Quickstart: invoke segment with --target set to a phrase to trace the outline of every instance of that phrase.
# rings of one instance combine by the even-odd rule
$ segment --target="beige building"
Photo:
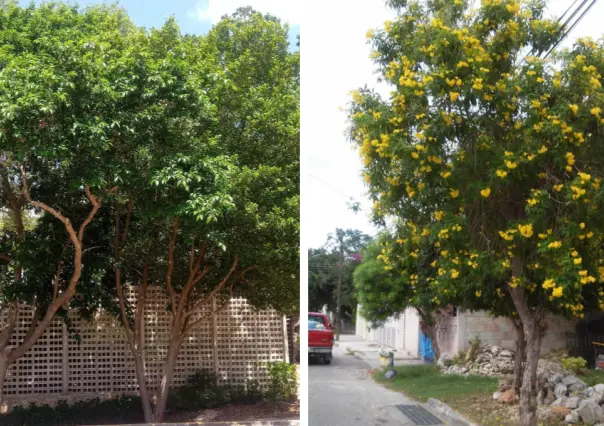
[[[512,322],[506,317],[495,318],[483,311],[473,312],[457,310],[455,315],[442,318],[437,327],[438,343],[442,353],[448,353],[453,355],[468,348],[471,342],[477,337],[482,344],[494,345],[513,350],[515,346],[516,335]],[[415,309],[410,308],[405,311],[397,318],[391,318],[382,327],[374,328],[360,315],[360,306],[357,310],[356,335],[362,337],[366,340],[394,348],[402,355],[415,358],[419,357],[420,337],[419,317]],[[548,321],[548,328],[543,340],[542,351],[545,353],[566,347],[566,334],[574,331],[575,322],[558,316],[549,316]]]

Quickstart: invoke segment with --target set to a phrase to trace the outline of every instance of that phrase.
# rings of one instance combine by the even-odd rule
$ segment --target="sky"
[[[382,26],[383,22],[394,17],[394,12],[386,8],[382,0],[371,0],[372,6],[367,8],[368,0],[309,0],[308,26],[302,41],[302,92],[303,98],[302,117],[302,140],[306,161],[302,199],[302,230],[307,247],[320,247],[325,241],[328,234],[338,228],[358,229],[370,235],[375,235],[378,230],[372,226],[368,217],[371,210],[371,203],[365,195],[366,190],[361,178],[361,163],[357,153],[345,136],[346,126],[346,114],[338,108],[347,105],[350,91],[366,85],[387,96],[390,91],[389,87],[377,83],[365,36],[368,29]],[[561,45],[568,46],[579,36],[591,36],[598,39],[604,32],[600,22],[604,13],[604,1],[598,1]],[[548,0],[548,12],[549,16],[559,16],[572,4],[574,0]],[[362,212],[354,214],[347,206],[350,197],[361,203]]]
[[[289,39],[291,48],[296,50],[297,37],[300,33],[300,0],[166,0],[81,0],[68,2],[82,5],[82,6],[101,3],[122,5],[136,25],[148,28],[161,26],[167,18],[173,15],[177,20],[183,33],[196,34],[204,34],[226,14],[232,14],[238,7],[250,6],[261,13],[269,13],[288,23],[290,27]],[[28,5],[31,0],[20,0],[21,5]],[[42,1],[37,0],[36,4]]]

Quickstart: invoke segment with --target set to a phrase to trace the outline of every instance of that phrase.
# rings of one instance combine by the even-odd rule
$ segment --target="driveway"
[[[309,361],[309,424],[315,426],[354,426],[369,425],[382,426],[386,425],[409,426],[416,425],[394,406],[398,404],[416,404],[414,401],[397,392],[391,391],[373,381],[369,374],[371,366],[347,353],[345,349],[347,336],[343,335],[341,340],[334,349],[334,356],[331,365],[324,365],[319,361]]]

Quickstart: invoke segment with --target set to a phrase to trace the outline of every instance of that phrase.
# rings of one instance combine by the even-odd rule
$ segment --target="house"
[[[494,345],[511,350],[515,349],[516,334],[512,321],[505,317],[495,318],[483,311],[472,312],[455,309],[452,315],[441,318],[437,326],[437,336],[439,347],[442,353],[456,354],[467,349],[472,341],[477,337],[482,344]],[[359,306],[357,310],[356,335],[362,337],[366,340],[394,348],[402,355],[418,359],[423,353],[422,336],[420,328],[420,319],[416,310],[412,308],[406,310],[396,318],[391,318],[382,326],[375,328],[361,316]],[[542,348],[542,353],[547,353],[553,350],[566,348],[566,337],[569,332],[574,332],[576,323],[559,316],[550,315],[548,319],[548,328],[543,339]]]

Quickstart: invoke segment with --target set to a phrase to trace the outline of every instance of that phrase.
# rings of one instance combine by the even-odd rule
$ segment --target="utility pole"
[[[340,257],[338,265],[338,274],[337,297],[336,320],[336,340],[338,341],[340,340],[341,326],[341,295],[342,279],[343,255],[343,236],[341,233],[338,235],[339,243],[339,253]]]

